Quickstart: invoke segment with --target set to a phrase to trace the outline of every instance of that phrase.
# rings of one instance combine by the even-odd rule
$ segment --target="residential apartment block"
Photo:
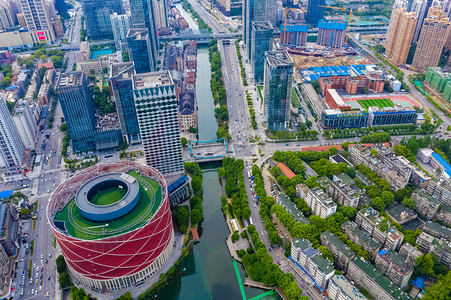
[[[403,256],[406,259],[413,265],[416,263],[416,259],[420,256],[424,254],[423,253],[415,247],[409,243],[404,243],[401,247],[399,251],[399,254]]]
[[[451,207],[447,206],[443,206],[440,211],[436,214],[436,218],[441,221],[449,225],[451,225]]]
[[[328,294],[331,299],[338,300],[366,300],[367,298],[359,292],[359,290],[348,281],[344,276],[340,275],[335,275],[330,278],[329,283],[327,290]]]
[[[397,285],[403,289],[407,286],[410,278],[413,272],[413,265],[409,262],[403,257],[394,251],[384,249],[379,251],[377,255],[374,263],[377,268],[385,275]]]
[[[332,183],[329,187],[328,193],[333,199],[337,201],[339,205],[343,205],[353,207],[358,207],[360,197],[364,195],[365,191],[357,187],[357,186],[354,180],[344,173],[340,173],[333,176]]]
[[[392,250],[398,250],[401,246],[404,236],[401,232],[400,232],[394,227],[387,226],[386,225],[387,229],[381,231],[381,226],[383,222],[383,217],[380,216],[378,212],[370,207],[370,208],[361,210],[357,214],[355,221],[358,227],[364,231],[371,237],[375,239],[385,248]]]
[[[451,231],[450,229],[435,222],[428,221],[423,228],[423,231],[429,234],[435,236],[433,237],[448,239],[446,240],[451,241]]]
[[[422,148],[420,149],[419,149],[416,156],[418,160],[422,162],[422,163],[426,163],[426,164],[430,162],[431,157],[434,152],[432,149],[428,148]]]
[[[355,256],[355,253],[346,245],[338,239],[335,235],[328,231],[326,231],[321,234],[321,244],[327,247],[330,252],[332,253],[336,264],[340,268],[345,272],[347,271],[349,260]]]
[[[330,197],[320,188],[309,189],[306,185],[301,184],[296,187],[297,191],[299,197],[305,200],[308,206],[312,209],[312,213],[321,217],[321,218],[325,218],[330,215],[336,212],[337,206],[334,202],[331,197]]]
[[[309,219],[305,217],[303,213],[296,207],[295,203],[292,202],[288,196],[283,193],[281,193],[276,196],[276,203],[277,205],[281,205],[287,212],[291,214],[296,222],[300,222],[304,224],[310,224]]]
[[[444,238],[435,238],[427,233],[423,231],[417,239],[416,243],[419,246],[423,253],[431,253],[437,256],[437,261],[451,268],[451,242]]]
[[[430,181],[430,182],[427,187],[427,192],[431,195],[437,198],[440,202],[442,204],[446,206],[451,206],[451,178],[447,178],[442,177],[438,181],[434,180]]]
[[[386,45],[386,49],[385,53],[388,58],[394,62],[398,64],[405,64],[408,54],[415,29],[417,21],[417,15],[413,12],[407,12],[407,8],[400,8],[393,11],[392,16],[392,20],[390,24],[390,29],[388,33]]]
[[[376,239],[372,238],[366,233],[358,228],[357,224],[353,222],[348,220],[343,223],[342,226],[343,231],[352,242],[360,246],[369,253],[372,259],[374,259],[377,253],[381,249],[381,244]]]
[[[429,219],[432,219],[436,214],[441,203],[440,202],[436,197],[432,196],[429,194],[424,190],[416,189],[412,195],[411,194],[411,199],[415,201],[416,209],[416,210],[424,216]]]
[[[333,276],[335,270],[334,270],[332,262],[322,256],[320,251],[318,249],[312,248],[310,243],[308,240],[297,238],[292,241],[291,248],[291,258],[298,263],[301,268],[308,273],[308,274],[321,288],[326,289],[330,278]]]
[[[357,256],[350,261],[347,276],[360,286],[367,290],[375,299],[382,300],[407,300],[411,298],[396,285],[392,282],[372,265],[360,256]]]

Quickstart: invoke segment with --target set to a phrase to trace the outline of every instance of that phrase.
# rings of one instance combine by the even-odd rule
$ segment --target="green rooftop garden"
[[[104,222],[98,222],[86,219],[81,215],[79,210],[75,203],[75,198],[71,199],[64,208],[55,215],[55,221],[64,221],[66,228],[68,234],[74,237],[82,239],[93,240],[122,234],[133,230],[143,225],[153,215],[160,205],[162,194],[161,188],[157,182],[147,177],[142,177],[137,173],[131,170],[128,174],[136,178],[140,187],[140,199],[136,207],[127,214],[117,219]],[[117,191],[110,191],[94,195],[98,196],[96,201],[102,205],[110,204],[116,202],[118,198],[122,198],[120,189],[113,189]]]
[[[97,205],[103,206],[104,205],[109,205],[117,202],[123,198],[126,194],[126,190],[121,188],[110,188],[101,191],[94,195],[90,201],[92,204]]]

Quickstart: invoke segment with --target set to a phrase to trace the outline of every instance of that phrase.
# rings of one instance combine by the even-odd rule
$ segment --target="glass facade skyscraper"
[[[320,19],[323,19],[324,15],[324,7],[320,7],[319,5],[326,5],[326,1],[324,0],[308,0],[307,9],[307,14],[306,18],[308,23],[309,24],[315,27],[317,26]]]
[[[57,87],[57,92],[66,123],[68,127],[68,131],[73,142],[74,151],[81,152],[95,149],[94,135],[95,119],[94,106],[89,93],[87,83],[87,75],[82,72],[73,72],[60,75]]]
[[[150,72],[155,70],[155,61],[153,58],[151,48],[151,42],[149,36],[148,30],[145,28],[137,28],[135,29],[130,29],[127,36],[127,41],[130,58],[130,60],[135,62],[135,67],[136,73],[143,73]]]
[[[133,94],[132,76],[135,74],[134,62],[127,62],[125,63],[113,64],[110,68],[110,77],[109,84],[110,88],[113,92],[122,133],[123,139],[129,144],[141,143],[139,127]]]
[[[155,15],[154,10],[153,0],[130,0],[130,9],[132,21],[132,28],[147,28],[150,42],[150,48],[153,66],[156,66],[158,58],[158,51],[159,41],[157,28]]]
[[[86,26],[87,36],[94,40],[103,39],[113,39],[113,33],[110,19],[110,15],[114,13],[122,14],[123,10],[121,0],[83,0],[82,4],[84,19]]]
[[[288,129],[289,113],[291,101],[292,91],[293,70],[294,64],[287,51],[269,51],[265,53],[264,102],[264,111],[267,122],[268,129],[278,131]]]
[[[273,33],[274,29],[269,21],[263,21],[261,22],[253,22],[252,25],[251,50],[251,65],[253,72],[254,79],[255,83],[263,83],[264,77],[264,73],[265,51],[272,51],[273,39]]]
[[[244,0],[243,7],[243,40],[248,58],[252,57],[251,56],[251,48],[252,26],[253,21],[266,21],[266,13],[267,1],[275,1],[273,0]]]

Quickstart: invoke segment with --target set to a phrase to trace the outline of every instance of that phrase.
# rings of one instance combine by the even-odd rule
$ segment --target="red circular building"
[[[155,169],[138,163],[127,161],[97,165],[81,171],[60,185],[52,195],[47,208],[47,216],[67,264],[74,278],[85,285],[98,290],[113,290],[131,286],[152,275],[161,268],[168,259],[173,249],[174,233],[166,184],[163,176]],[[132,210],[120,215],[115,215],[114,219],[99,221],[95,218],[82,216],[75,200],[77,194],[82,187],[101,176],[103,182],[109,173],[115,180],[119,177],[126,182],[139,184],[139,200]],[[126,201],[128,192],[120,186],[105,184],[106,189],[99,189],[95,195],[90,195],[89,200],[98,210],[108,212],[111,208],[121,205],[121,201]]]

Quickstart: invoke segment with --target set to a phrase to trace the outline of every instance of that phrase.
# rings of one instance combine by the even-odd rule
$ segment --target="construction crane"
[[[350,10],[349,18],[347,28],[345,32],[345,45],[347,45],[348,38],[348,34],[350,27],[353,12],[353,8],[351,8],[348,10]],[[320,7],[335,9],[343,10],[347,10],[349,9],[348,8],[341,7],[337,7],[329,6],[317,5]]]
[[[290,4],[287,3],[285,7],[285,18],[284,27],[283,29],[284,33],[283,44],[286,44],[287,26],[286,28],[287,24],[288,10],[296,10],[304,12],[308,12],[306,10],[302,9],[301,9],[290,7]]]

